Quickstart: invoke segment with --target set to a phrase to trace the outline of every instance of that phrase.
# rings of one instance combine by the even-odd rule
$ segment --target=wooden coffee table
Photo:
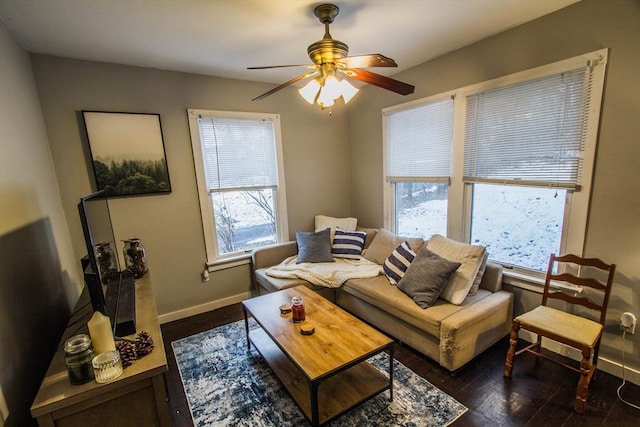
[[[393,400],[393,341],[389,338],[304,286],[299,286],[243,301],[243,306],[248,348],[253,344],[314,426],[323,424],[359,404],[384,391],[389,389],[389,400]],[[315,333],[311,335],[301,335],[298,323],[293,323],[291,314],[281,315],[279,308],[282,304],[289,303],[295,294],[303,297],[307,321],[314,327]],[[388,376],[365,361],[370,357],[386,350],[389,355]],[[249,332],[248,315],[253,317],[260,327]]]

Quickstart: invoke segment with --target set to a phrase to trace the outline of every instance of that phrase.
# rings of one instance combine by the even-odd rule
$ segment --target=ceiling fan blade
[[[402,95],[407,95],[413,93],[415,89],[414,86],[397,80],[361,69],[349,69],[343,71],[348,77],[378,86],[385,89],[395,92]]]
[[[279,68],[300,67],[313,68],[317,67],[313,64],[299,64],[295,65],[287,65],[267,66],[251,67],[247,67],[247,69],[266,69]]]
[[[356,68],[379,67],[398,67],[397,63],[392,59],[380,54],[371,54],[367,55],[363,55],[351,56],[346,57],[336,60],[337,63],[345,64],[347,68]]]
[[[267,92],[251,100],[254,101],[260,100],[286,87],[299,81],[312,76],[319,73],[317,71],[313,71],[298,76],[286,82]]]

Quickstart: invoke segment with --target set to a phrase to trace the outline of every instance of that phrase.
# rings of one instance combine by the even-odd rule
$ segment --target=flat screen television
[[[117,247],[110,215],[108,200],[102,190],[81,198],[78,207],[82,227],[87,250],[87,255],[80,260],[83,268],[85,285],[88,291],[93,311],[99,311],[110,317],[115,336],[122,336],[129,335],[135,332],[135,286],[133,275],[129,272],[120,268],[117,252]]]

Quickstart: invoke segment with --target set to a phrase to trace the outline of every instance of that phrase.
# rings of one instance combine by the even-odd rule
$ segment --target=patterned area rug
[[[310,425],[301,411],[259,354],[253,347],[247,352],[244,322],[239,321],[172,342],[172,345],[195,426],[254,426],[273,427]],[[328,425],[333,427],[388,426],[447,426],[466,412],[467,408],[398,362],[394,360],[394,401],[390,403],[388,390],[331,421]],[[388,372],[388,356],[383,354],[369,359],[371,363],[383,372]],[[252,322],[251,328],[258,327]]]

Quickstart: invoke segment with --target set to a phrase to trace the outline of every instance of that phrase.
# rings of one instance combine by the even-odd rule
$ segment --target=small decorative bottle
[[[294,296],[292,299],[292,312],[293,322],[303,322],[305,319],[305,309],[302,297],[298,296]]]
[[[133,273],[134,278],[141,278],[147,271],[146,251],[139,238],[131,238],[124,241],[123,253],[125,261],[126,268]]]
[[[104,283],[106,283],[113,273],[117,272],[117,270],[115,254],[111,246],[110,242],[100,242],[95,245],[96,256],[100,275],[102,278]]]
[[[94,352],[91,344],[91,340],[89,336],[85,334],[80,334],[72,337],[67,340],[64,345],[65,357],[65,364],[70,382],[74,385],[86,383],[94,379],[94,373],[92,365],[92,360],[94,356]]]

